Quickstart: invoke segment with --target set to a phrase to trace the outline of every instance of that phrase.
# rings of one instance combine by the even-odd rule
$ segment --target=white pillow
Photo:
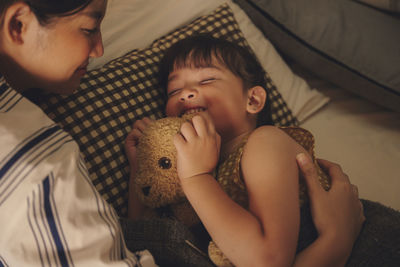
[[[262,65],[269,74],[290,109],[300,122],[304,120],[328,102],[330,99],[316,90],[312,90],[302,78],[294,74],[272,45],[251,21],[242,9],[231,1],[221,0],[162,0],[112,0],[108,2],[107,12],[102,25],[103,42],[105,51],[103,57],[91,60],[88,69],[94,69],[100,67],[115,58],[119,57],[136,48],[144,48],[160,37],[174,30],[187,24],[197,17],[209,13],[225,1],[229,4],[244,35]]]

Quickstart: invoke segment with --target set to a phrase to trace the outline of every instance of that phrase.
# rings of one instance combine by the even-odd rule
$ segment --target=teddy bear
[[[200,220],[188,201],[181,187],[176,168],[176,151],[173,141],[173,136],[179,132],[182,123],[190,120],[190,117],[168,117],[157,120],[146,128],[139,142],[137,149],[137,172],[135,178],[135,190],[139,199],[145,206],[149,207],[150,212],[144,216],[149,217],[161,217],[166,213],[184,223],[189,229],[194,225],[198,224]],[[279,127],[304,147],[311,154],[320,176],[320,182],[327,191],[329,188],[329,180],[323,171],[319,168],[314,156],[314,139],[311,133],[304,129],[297,127]],[[211,241],[208,247],[208,255],[215,265],[220,266],[233,266],[231,262],[226,258],[215,243]],[[306,187],[304,181],[300,182],[300,204],[307,200]]]
[[[152,216],[162,217],[167,214],[182,222],[189,227],[199,222],[199,219],[186,198],[180,184],[176,169],[176,150],[173,141],[173,136],[179,132],[182,123],[189,120],[189,118],[173,117],[167,117],[158,120],[147,127],[140,138],[137,149],[137,170],[135,178],[135,191],[138,196],[140,201],[146,206],[150,208],[150,213],[143,215],[146,217],[154,217]]]

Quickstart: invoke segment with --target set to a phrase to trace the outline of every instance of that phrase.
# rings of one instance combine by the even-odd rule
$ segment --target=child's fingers
[[[125,143],[130,146],[131,145],[136,146],[138,142],[138,140],[142,133],[136,129],[134,127],[128,134],[125,140]]]
[[[208,132],[209,133],[214,134],[216,132],[215,127],[215,126],[211,117],[208,112],[203,112],[201,113],[200,114],[200,115],[204,120],[206,124]]]
[[[309,191],[310,195],[317,193],[317,192],[322,190],[322,188],[319,182],[319,177],[316,169],[310,157],[304,153],[299,153],[296,157],[297,162],[300,168],[300,172],[301,172],[306,182],[307,186],[307,190]]]
[[[201,116],[194,116],[192,119],[192,123],[195,130],[198,136],[203,137],[208,133],[208,126],[205,119]]]
[[[145,117],[141,120],[147,125],[149,125],[153,123],[154,121],[155,120],[148,118],[150,117]]]
[[[142,131],[140,131],[137,129],[133,129],[131,132],[131,139],[134,143],[136,146],[139,142],[139,140],[142,135],[143,135]]]
[[[133,128],[136,129],[137,129],[142,132],[151,124],[154,122],[154,121],[148,118],[149,117],[144,117],[143,119],[135,121],[134,125],[133,123]]]
[[[181,126],[180,130],[180,134],[185,140],[190,142],[192,140],[197,137],[197,135],[196,131],[193,126],[192,123],[188,122],[184,122]]]
[[[181,135],[183,134],[177,133],[178,134],[174,135],[173,140],[174,145],[178,151],[179,151],[186,142],[185,138]]]
[[[125,140],[126,140],[125,143],[126,146],[137,146],[137,145],[139,142],[140,137],[142,136],[143,132],[150,124],[154,122],[154,120],[152,120],[147,117],[146,117],[141,120],[136,120],[132,126],[132,129],[128,134]]]

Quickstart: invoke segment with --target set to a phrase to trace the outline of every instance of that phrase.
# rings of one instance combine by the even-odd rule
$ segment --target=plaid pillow
[[[102,68],[89,72],[82,80],[80,90],[69,96],[60,96],[51,94],[42,96],[37,104],[47,113],[50,118],[61,125],[78,143],[86,161],[90,177],[93,183],[102,196],[113,206],[121,216],[125,216],[127,212],[127,199],[129,172],[129,167],[124,150],[124,140],[134,121],[146,116],[156,119],[163,117],[164,104],[162,97],[162,90],[158,85],[157,78],[158,64],[165,50],[175,42],[195,33],[210,32],[216,37],[222,37],[240,44],[249,47],[228,5],[224,4],[208,15],[199,18],[187,25],[155,41],[147,48],[140,50],[134,50],[127,54],[110,62]],[[298,123],[270,79],[267,86],[269,88],[274,122],[281,127]]]

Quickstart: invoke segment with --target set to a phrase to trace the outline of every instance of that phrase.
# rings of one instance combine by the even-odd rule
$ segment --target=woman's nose
[[[101,32],[99,32],[95,37],[93,46],[91,52],[89,56],[93,58],[96,58],[101,57],[104,53],[104,49],[103,45]]]
[[[195,98],[196,98],[197,94],[197,90],[193,89],[185,89],[183,90],[182,91],[180,97],[180,101],[186,101],[191,100]]]

